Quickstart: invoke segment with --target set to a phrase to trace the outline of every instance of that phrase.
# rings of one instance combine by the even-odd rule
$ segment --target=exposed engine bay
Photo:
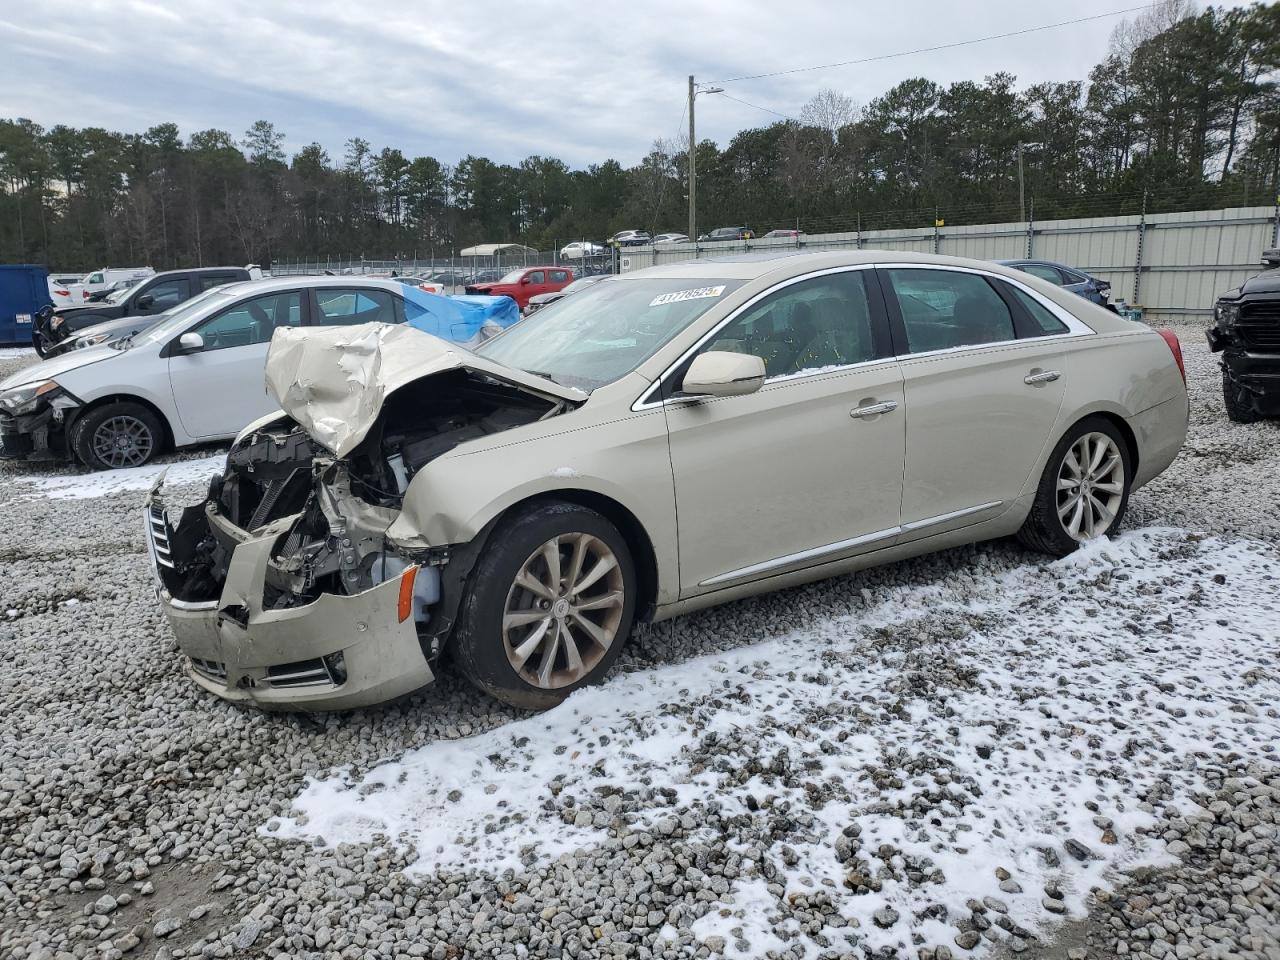
[[[538,396],[482,374],[459,369],[413,381],[390,395],[362,441],[342,459],[312,439],[292,418],[284,415],[241,439],[229,453],[226,474],[212,480],[206,502],[167,516],[165,556],[156,562],[161,580],[171,597],[184,602],[219,601],[236,546],[280,526],[264,575],[262,609],[281,609],[309,604],[325,593],[353,595],[400,575],[410,564],[422,565],[415,589],[415,612],[438,600],[440,593],[439,569],[450,557],[447,545],[411,553],[400,549],[385,536],[415,475],[430,462],[463,443],[557,415],[570,405],[565,401]]]

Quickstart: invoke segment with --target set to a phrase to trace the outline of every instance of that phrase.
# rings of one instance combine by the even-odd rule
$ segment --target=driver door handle
[[[850,411],[850,415],[855,418],[869,418],[896,410],[898,405],[896,401],[889,400],[881,402],[873,403],[857,407]]]
[[[1024,377],[1024,383],[1028,385],[1033,385],[1055,381],[1061,377],[1060,372],[1055,370],[1049,370],[1036,373],[1032,373]]]

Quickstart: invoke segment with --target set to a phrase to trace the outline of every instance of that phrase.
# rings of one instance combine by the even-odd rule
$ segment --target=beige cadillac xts
[[[1183,445],[1189,409],[1176,340],[1018,271],[983,262],[883,251],[722,257],[647,269],[603,281],[528,318],[471,353],[410,328],[376,325],[276,332],[267,366],[267,388],[283,410],[243,431],[203,503],[178,508],[154,490],[146,514],[161,601],[195,682],[226,699],[285,709],[346,709],[391,699],[427,683],[446,652],[479,687],[518,706],[545,707],[607,674],[633,624],[951,546],[1014,534],[1039,551],[1061,555],[1121,524],[1130,492],[1165,470]]]

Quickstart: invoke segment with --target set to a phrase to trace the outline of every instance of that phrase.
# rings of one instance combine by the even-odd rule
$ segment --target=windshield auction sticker
[[[727,285],[719,285],[691,289],[659,295],[649,302],[649,306],[653,307],[695,299],[708,298],[718,298],[724,291]]]

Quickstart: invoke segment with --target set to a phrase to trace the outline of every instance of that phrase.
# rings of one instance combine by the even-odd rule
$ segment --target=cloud
[[[680,136],[688,73],[708,80],[908,49],[1061,19],[1060,9],[1029,10],[1021,0],[992,0],[980,9],[938,0],[916,0],[873,8],[867,3],[743,0],[730,5],[662,0],[630,5],[472,2],[407,4],[382,0],[186,0],[180,12],[146,0],[43,0],[38,23],[14,0],[0,0],[0,116],[25,116],[44,124],[98,125],[134,132],[172,119],[187,133],[216,125],[239,137],[256,118],[274,121],[292,151],[316,139],[336,158],[352,135],[451,163],[469,153],[513,163],[530,154],[552,155],[578,167],[613,157],[628,165],[641,159],[654,139]],[[793,116],[819,88],[834,87],[864,103],[905,77],[923,75],[944,83],[1009,70],[1022,82],[1081,79],[1103,55],[1114,19],[1054,31],[873,64],[731,84],[730,92],[741,99]],[[699,135],[727,142],[738,129],[770,122],[770,115],[724,98],[703,98],[698,103]],[[1113,8],[1101,0],[1091,0],[1077,17]]]

